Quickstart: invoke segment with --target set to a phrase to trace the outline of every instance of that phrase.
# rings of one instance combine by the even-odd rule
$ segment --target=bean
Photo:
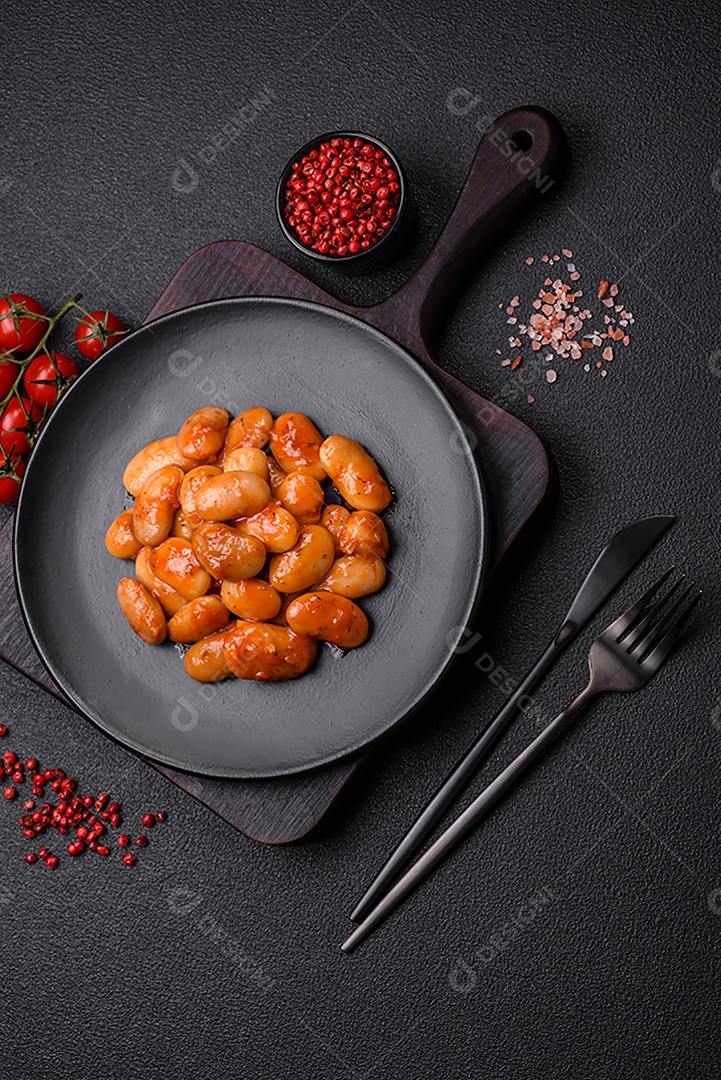
[[[342,648],[349,649],[360,645],[366,640],[369,630],[368,620],[363,612],[351,599],[328,592],[311,592],[299,597],[288,607],[286,615],[289,627],[300,634],[332,643]]]
[[[274,587],[267,582],[257,578],[238,581],[224,581],[221,586],[220,598],[227,609],[239,618],[256,622],[270,621],[277,616],[281,608],[281,596]]]
[[[228,429],[225,448],[226,455],[237,447],[252,447],[263,448],[268,441],[270,431],[273,424],[273,418],[270,412],[262,407],[252,407],[245,410],[232,420]]]
[[[180,503],[179,498],[180,484],[184,475],[182,468],[176,465],[165,465],[156,471],[148,478],[138,494],[133,509],[132,525],[135,536],[145,546],[155,547],[166,539],[172,527],[174,515]]]
[[[317,643],[308,637],[298,635],[287,628],[267,623],[240,622],[235,623],[228,633],[224,643],[225,660],[231,672],[239,678],[260,681],[275,681],[295,678],[303,674],[311,667],[317,652]]]
[[[198,491],[210,478],[221,475],[223,470],[219,467],[214,465],[202,465],[194,468],[185,474],[180,487],[180,503],[186,519],[192,528],[196,528],[203,520],[197,512],[196,503],[196,496]]]
[[[302,592],[294,593],[281,593],[281,606],[277,615],[269,621],[283,626],[287,626],[287,619],[286,615],[287,609],[296,598],[305,594]]]
[[[374,555],[382,559],[386,559],[390,547],[388,534],[385,524],[378,515],[370,511],[355,511],[350,515],[340,539],[340,549],[347,555],[361,554],[366,555]]]
[[[199,561],[192,543],[180,538],[172,538],[165,541],[149,554],[149,565],[152,572],[159,578],[183,596],[188,601],[204,595],[211,586],[211,576]]]
[[[300,528],[294,516],[275,500],[271,500],[263,510],[256,514],[249,517],[236,520],[235,524],[241,534],[254,536],[261,541],[270,553],[281,553],[289,550],[296,544],[300,532]]]
[[[344,500],[355,509],[378,512],[388,506],[392,497],[390,490],[376,462],[358,442],[340,435],[333,435],[324,441],[320,449],[320,461]]]
[[[205,682],[215,682],[228,677],[231,673],[227,665],[223,646],[227,635],[232,626],[210,636],[204,638],[191,646],[185,654],[184,659],[184,669],[189,676],[198,681]]]
[[[256,577],[262,569],[266,559],[266,550],[262,542],[253,536],[243,536],[234,527],[218,522],[203,522],[193,533],[193,545],[198,561],[214,578],[224,581],[236,581]]]
[[[324,438],[307,416],[298,412],[287,412],[276,419],[270,432],[270,445],[274,458],[285,472],[302,471],[320,481],[324,479],[326,474],[319,457],[319,452]]]
[[[125,487],[133,496],[137,496],[149,477],[160,468],[166,465],[178,465],[185,472],[195,467],[198,463],[185,457],[179,452],[176,435],[153,441],[136,454],[126,466],[123,476],[123,482]]]
[[[110,554],[119,559],[134,559],[143,546],[136,538],[132,526],[133,513],[131,508],[120,513],[107,531],[105,539],[106,547]]]
[[[268,457],[268,464],[269,476],[268,480],[273,497],[277,498],[277,492],[280,485],[286,477],[286,474],[277,463],[273,457]]]
[[[194,530],[183,510],[181,505],[176,511],[173,520],[173,524],[169,536],[172,538],[181,538],[190,541]]]
[[[270,498],[270,489],[265,480],[255,474],[247,472],[231,471],[209,479],[196,491],[196,503],[197,513],[205,520],[224,521],[257,513],[266,506]]]
[[[261,448],[239,446],[226,454],[223,464],[223,471],[241,471],[253,473],[261,477],[267,482],[269,478],[268,458]]]
[[[137,556],[135,564],[135,571],[139,582],[158,600],[169,619],[182,607],[187,603],[186,598],[155,575],[150,567],[149,558],[154,549],[145,546]]]
[[[301,528],[299,538],[295,546],[285,553],[272,556],[270,563],[270,582],[279,591],[284,593],[305,591],[313,587],[331,566],[334,557],[335,547],[332,536],[325,528],[319,525],[309,525]]]
[[[157,599],[151,595],[145,587],[133,578],[125,577],[118,584],[117,595],[122,610],[132,630],[146,643],[155,645],[163,643],[167,635],[167,624],[163,610]]]
[[[229,421],[228,410],[212,406],[206,406],[195,411],[183,424],[177,436],[178,449],[184,457],[197,461],[205,461],[216,457],[223,448]]]
[[[336,555],[342,554],[342,550],[340,546],[340,539],[343,531],[350,517],[350,511],[346,508],[337,504],[332,504],[324,507],[321,517],[321,523],[332,535],[335,543]]]
[[[317,586],[318,590],[326,590],[351,599],[357,599],[377,592],[385,584],[386,568],[381,559],[374,555],[359,555],[344,556],[336,560],[329,571]]]
[[[300,525],[316,524],[320,521],[324,499],[324,492],[319,482],[313,477],[300,471],[288,473],[278,488],[278,498],[285,509],[292,513]]]
[[[194,643],[227,627],[229,620],[229,611],[217,595],[206,595],[192,600],[181,608],[168,622],[168,635],[172,641],[183,643]]]

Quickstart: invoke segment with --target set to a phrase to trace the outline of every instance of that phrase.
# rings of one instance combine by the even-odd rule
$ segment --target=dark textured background
[[[511,406],[553,445],[561,487],[554,513],[498,588],[482,644],[511,673],[521,673],[569,602],[584,569],[616,527],[645,512],[677,512],[678,527],[598,620],[598,625],[671,558],[696,575],[706,598],[673,664],[644,693],[602,700],[490,821],[362,950],[348,958],[338,950],[361,887],[471,736],[503,698],[466,659],[435,706],[392,741],[335,818],[312,842],[276,850],[248,841],[13,671],[3,667],[0,708],[16,749],[64,766],[87,787],[121,793],[130,816],[165,806],[171,818],[133,871],[114,860],[64,860],[56,871],[24,866],[15,804],[1,807],[0,913],[4,959],[0,1077],[161,1077],[521,1077],[712,1077],[718,1075],[719,963],[721,959],[721,691],[718,686],[719,250],[721,199],[717,15],[693,4],[672,13],[659,5],[410,3],[244,4],[54,5],[51,15],[12,0],[3,9],[1,279],[50,303],[81,289],[89,306],[109,304],[134,325],[140,322],[181,260],[202,243],[232,236],[261,244],[345,299],[372,303],[401,282],[429,245],[452,204],[477,142],[476,119],[529,101],[552,108],[565,126],[573,155],[568,179],[479,265],[444,336],[440,357],[451,371],[501,404],[518,385],[495,357],[507,331],[497,306],[533,280],[522,260],[570,246],[588,289],[600,278],[622,280],[622,297],[637,317],[633,340],[605,381],[565,363],[555,386],[534,381]],[[273,183],[290,152],[315,132],[357,126],[389,141],[406,165],[420,214],[417,243],[404,260],[376,277],[348,279],[310,264],[283,242],[273,216]],[[562,705],[584,680],[588,632],[542,686],[548,709]],[[205,162],[203,150],[228,119],[267,86],[275,98],[243,135]],[[180,195],[170,184],[181,158],[198,173],[196,190]],[[460,86],[480,99],[463,117],[448,112],[447,95]],[[530,733],[522,723],[484,770],[487,777]]]

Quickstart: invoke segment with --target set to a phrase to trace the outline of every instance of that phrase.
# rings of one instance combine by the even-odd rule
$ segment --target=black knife
[[[654,516],[639,520],[617,532],[602,551],[585,579],[555,636],[540,658],[513,692],[500,711],[458,763],[389,858],[351,915],[352,921],[361,922],[377,903],[454,799],[460,793],[511,723],[523,699],[529,695],[552,664],[626,577],[676,520],[674,516]]]

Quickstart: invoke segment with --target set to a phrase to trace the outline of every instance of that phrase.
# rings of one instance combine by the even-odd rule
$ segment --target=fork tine
[[[628,652],[638,651],[638,657],[649,652],[660,639],[672,622],[674,616],[694,592],[698,591],[693,583],[690,583],[668,610],[665,610],[645,628],[640,631]],[[664,599],[664,603],[669,599],[671,592]]]
[[[623,635],[629,631],[643,613],[649,602],[673,572],[676,567],[672,566],[659,580],[644,593],[642,597],[608,627],[606,633],[615,637],[618,642]]]
[[[683,626],[703,594],[699,589],[672,625],[647,655],[641,658],[641,664],[653,671],[657,670],[675,643]]]
[[[655,602],[644,616],[632,627],[630,632],[625,637],[625,643],[629,652],[634,651],[646,637],[667,618],[667,614],[663,612],[670,600],[685,581],[685,575],[682,575],[676,583],[666,592],[664,596]]]

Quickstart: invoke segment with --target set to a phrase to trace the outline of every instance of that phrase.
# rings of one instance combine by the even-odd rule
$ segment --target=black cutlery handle
[[[567,708],[562,712],[488,785],[453,823],[431,846],[380,901],[342,946],[343,951],[350,952],[373,931],[435,867],[473,828],[544,752],[560,733],[583,709],[599,691],[590,683]]]
[[[406,864],[415,853],[427,835],[467,784],[509,726],[518,710],[524,708],[524,699],[530,695],[546,671],[570,641],[570,637],[559,633],[505,703],[501,710],[456,765],[396,848],[351,915],[352,921],[361,922],[376,905]]]

